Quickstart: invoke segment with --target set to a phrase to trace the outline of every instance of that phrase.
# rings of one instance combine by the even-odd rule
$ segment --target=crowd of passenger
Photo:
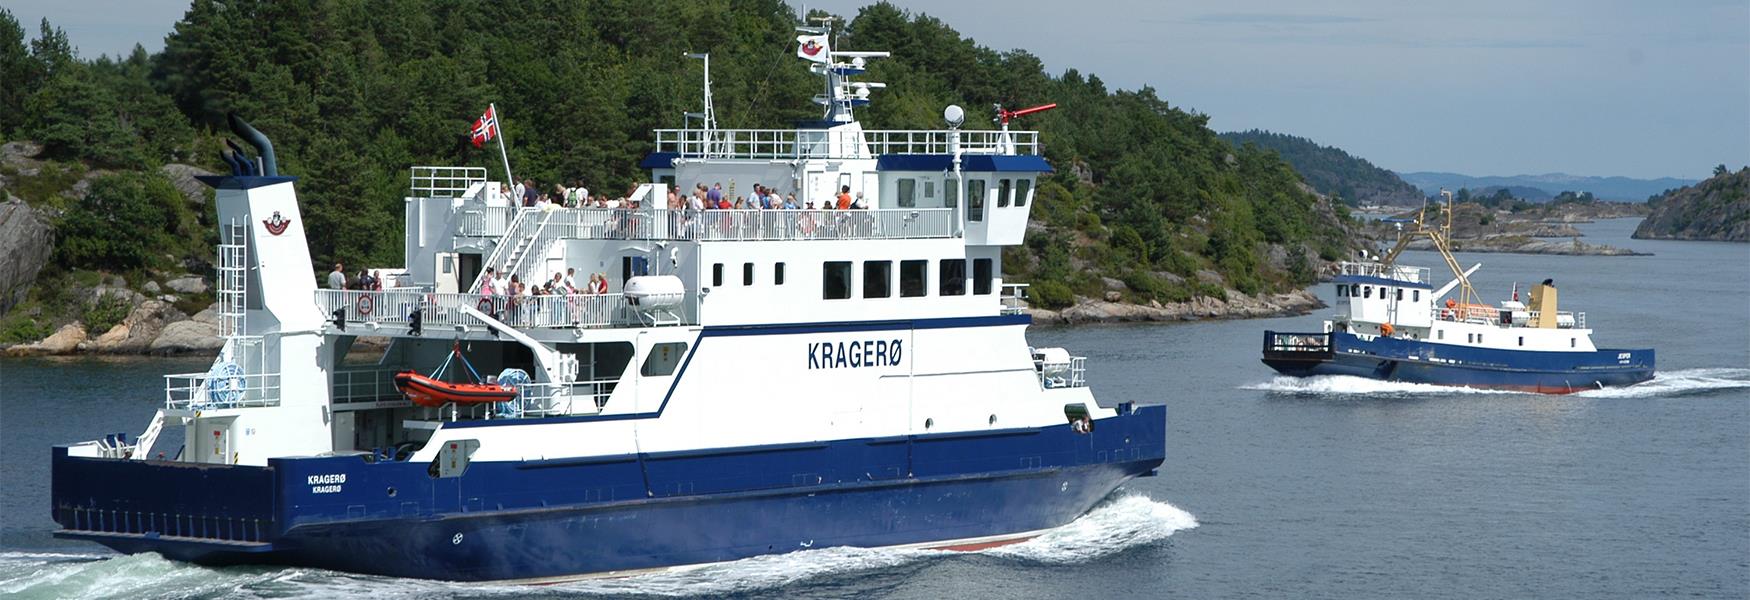
[[[818,203],[812,199],[799,201],[794,192],[782,194],[775,188],[755,183],[751,192],[744,195],[726,192],[719,181],[708,187],[700,181],[685,195],[677,188],[669,188],[665,208],[676,211],[735,210],[850,210],[871,208],[861,192],[851,193],[849,186],[841,186],[837,194]],[[642,205],[637,196],[637,186],[632,187],[619,197],[611,198],[605,194],[592,195],[580,180],[574,180],[568,185],[558,182],[545,192],[532,180],[525,179],[513,185],[501,184],[499,194],[522,207],[546,210],[574,208],[637,209]]]

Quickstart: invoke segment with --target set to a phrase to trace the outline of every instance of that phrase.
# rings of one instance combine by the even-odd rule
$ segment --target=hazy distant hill
[[[1644,239],[1666,239],[1750,242],[1750,166],[1733,173],[1721,167],[1716,172],[1715,176],[1694,185],[1671,191],[1649,200],[1653,212],[1637,227],[1633,237]]]
[[[1519,199],[1537,203],[1546,202],[1553,199],[1554,195],[1544,189],[1525,186],[1488,186],[1481,188],[1470,188],[1472,197],[1489,197],[1495,195],[1498,190],[1505,190],[1513,197]]]
[[[1249,131],[1221,133],[1220,137],[1238,147],[1250,142],[1261,148],[1275,151],[1297,171],[1307,183],[1320,193],[1337,196],[1349,204],[1409,205],[1420,201],[1422,194],[1391,171],[1375,166],[1366,160],[1349,154],[1338,148],[1320,145],[1306,138],[1254,129]]]
[[[1563,191],[1590,192],[1599,199],[1638,202],[1672,189],[1696,183],[1695,179],[1661,178],[1649,180],[1620,177],[1577,176],[1560,173],[1537,175],[1493,176],[1474,176],[1442,172],[1410,172],[1397,174],[1405,181],[1415,186],[1424,194],[1435,194],[1442,188],[1453,190],[1468,188],[1475,190],[1483,188],[1507,187],[1517,196],[1536,201],[1552,197]],[[1511,188],[1536,188],[1546,193],[1544,198],[1520,196],[1519,191]]]

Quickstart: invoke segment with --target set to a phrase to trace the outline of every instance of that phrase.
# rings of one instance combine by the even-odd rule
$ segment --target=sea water
[[[161,373],[204,370],[205,359],[7,360],[0,369],[0,596],[25,598],[520,597],[1207,598],[1549,598],[1744,597],[1750,594],[1750,244],[1629,240],[1634,219],[1583,225],[1589,240],[1656,253],[1642,258],[1459,254],[1463,266],[1485,263],[1473,280],[1486,300],[1505,298],[1513,285],[1556,279],[1563,310],[1586,311],[1599,347],[1657,348],[1659,375],[1642,385],[1559,396],[1468,390],[1341,377],[1298,379],[1278,377],[1258,361],[1263,329],[1317,331],[1322,314],[1282,319],[1039,329],[1029,334],[1033,343],[1088,355],[1090,384],[1101,398],[1169,406],[1168,457],[1159,477],[1134,480],[1076,522],[1023,544],[969,553],[916,550],[819,549],[630,578],[534,587],[447,584],[275,567],[205,568],[151,556],[117,556],[92,545],[54,540],[48,515],[47,446],[114,431],[138,432],[159,404]],[[1440,269],[1438,256],[1411,251],[1403,262]]]

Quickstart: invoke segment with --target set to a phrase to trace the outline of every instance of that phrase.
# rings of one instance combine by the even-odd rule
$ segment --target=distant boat
[[[1448,246],[1451,221],[1451,193],[1442,191],[1447,200],[1440,209],[1445,222],[1438,228],[1426,227],[1426,206],[1386,256],[1368,261],[1342,263],[1336,280],[1337,314],[1315,333],[1265,331],[1262,362],[1279,372],[1291,376],[1346,375],[1396,381],[1561,394],[1604,387],[1630,385],[1652,379],[1656,367],[1653,349],[1602,349],[1595,347],[1584,314],[1557,310],[1557,289],[1550,278],[1528,289],[1528,304],[1520,301],[1516,285],[1511,299],[1492,305],[1480,301],[1468,278],[1481,264],[1462,271]],[[1428,237],[1455,277],[1436,291],[1432,288],[1428,269],[1398,265],[1395,260],[1414,237]],[[1456,297],[1447,296],[1457,287]]]

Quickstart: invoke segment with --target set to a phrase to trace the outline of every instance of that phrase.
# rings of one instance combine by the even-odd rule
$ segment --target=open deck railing
[[[316,291],[316,303],[326,316],[332,317],[336,309],[345,308],[347,328],[378,326],[408,327],[413,310],[421,310],[422,325],[427,331],[458,326],[480,326],[479,322],[461,311],[462,306],[474,308],[510,325],[521,328],[597,328],[639,324],[638,315],[628,308],[625,297],[620,293],[534,296],[488,296],[475,293],[434,293],[417,290],[356,291],[323,289]]]
[[[1461,305],[1453,308],[1435,308],[1432,313],[1434,320],[1452,322],[1465,322],[1479,324],[1507,326],[1516,326],[1512,323],[1506,323],[1501,320],[1500,310],[1488,309],[1469,309]],[[1557,311],[1557,327],[1565,329],[1570,328],[1586,329],[1586,312]],[[1541,315],[1541,311],[1527,311],[1527,322],[1536,322]]]
[[[497,237],[505,234],[521,209],[517,207],[500,207],[477,205],[458,207],[457,231],[455,235],[463,237]]]
[[[534,215],[535,209],[512,209],[530,212],[519,221],[513,213],[495,212],[491,209],[465,208],[458,235],[485,237],[504,236],[513,223],[545,222],[540,235],[567,239],[675,240],[686,241],[744,241],[955,238],[957,225],[953,208],[854,210],[724,210],[608,209],[596,208],[550,209],[550,214]],[[505,239],[504,244],[514,246],[517,240]]]
[[[239,374],[185,373],[165,375],[165,409],[170,410],[213,409],[272,406],[279,406],[281,382],[279,373],[259,374]]]
[[[1027,290],[1031,284],[1021,283],[1003,283],[999,297],[1001,304],[1001,314],[1009,315],[1014,314],[1022,314],[1029,306],[1027,296]]]
[[[831,158],[860,158],[886,154],[946,154],[952,151],[950,130],[865,130],[860,138],[835,135],[824,130],[726,129],[658,129],[656,133],[657,152],[675,153],[685,158],[774,159]],[[959,134],[959,151],[968,154],[1012,153],[1022,155],[1039,155],[1038,132],[1032,131],[961,130]]]
[[[411,170],[409,197],[446,197],[453,198],[463,196],[472,185],[486,181],[486,169],[478,167],[415,166]]]
[[[1429,268],[1400,265],[1394,265],[1388,269],[1379,263],[1371,262],[1341,262],[1338,266],[1340,275],[1380,277],[1400,281],[1427,284],[1431,282],[1430,276],[1431,272]]]

